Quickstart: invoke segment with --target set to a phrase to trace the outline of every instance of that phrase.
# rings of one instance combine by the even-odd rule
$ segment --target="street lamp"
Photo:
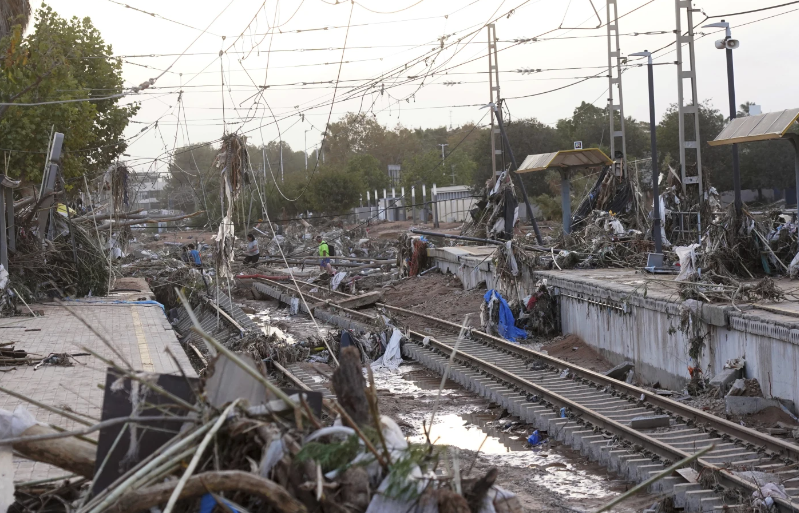
[[[726,50],[727,75],[730,112],[730,120],[735,119],[737,111],[735,96],[733,59],[732,50],[740,47],[740,42],[736,39],[731,39],[731,32],[729,23],[721,19],[721,22],[713,23],[703,26],[703,28],[725,28],[725,39],[715,41],[716,48]],[[740,216],[742,208],[741,189],[741,182],[740,178],[738,145],[733,143],[732,147],[734,198],[736,216]]]
[[[662,255],[661,218],[658,184],[659,178],[657,150],[655,110],[654,97],[654,88],[652,54],[646,51],[630,54],[630,56],[647,57],[650,117],[651,154],[652,164],[653,210],[653,237],[655,244],[655,254]]]

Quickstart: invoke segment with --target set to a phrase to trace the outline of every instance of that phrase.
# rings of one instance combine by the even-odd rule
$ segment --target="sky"
[[[483,105],[489,102],[487,23],[495,20],[501,93],[513,119],[533,118],[550,125],[569,116],[582,100],[605,108],[608,96],[608,44],[606,28],[607,12],[605,0],[357,0],[355,4],[341,0],[182,0],[50,0],[48,4],[64,17],[90,17],[116,56],[123,56],[125,85],[131,87],[156,77],[150,89],[124,97],[120,103],[141,101],[141,108],[127,129],[129,162],[139,171],[165,172],[172,149],[190,143],[219,140],[226,130],[243,132],[254,145],[284,139],[295,150],[317,148],[328,120],[335,121],[348,112],[367,112],[384,125],[426,128],[488,122]],[[734,51],[737,104],[750,100],[761,105],[764,113],[798,106],[799,70],[795,28],[799,18],[799,3],[775,9],[727,17],[741,46]],[[677,100],[677,73],[675,45],[675,0],[618,0],[621,56],[668,46],[655,54],[655,102],[657,119]],[[697,27],[696,49],[698,98],[729,114],[725,55],[713,45],[724,33]],[[646,68],[635,66],[623,71],[624,115],[648,122],[649,112]],[[696,0],[693,24],[721,21],[717,16],[783,4],[790,0]]]

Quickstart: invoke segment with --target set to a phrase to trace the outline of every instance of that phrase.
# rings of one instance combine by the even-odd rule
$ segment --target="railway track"
[[[652,486],[652,491],[673,495],[674,505],[687,511],[728,511],[736,506],[747,512],[753,493],[768,480],[783,483],[788,499],[774,498],[774,505],[780,511],[799,511],[799,446],[753,430],[629,384],[573,365],[553,357],[472,329],[458,342],[460,325],[390,305],[378,304],[377,308],[392,316],[408,330],[409,339],[403,347],[403,354],[440,373],[446,372],[456,343],[457,351],[449,369],[449,377],[467,388],[501,405],[513,414],[628,479],[641,482],[659,473],[672,464],[714,444],[714,449],[693,463],[700,476],[698,483],[688,483],[684,478],[672,476],[661,479]],[[631,422],[635,417],[668,416],[668,426],[655,429],[632,429]],[[349,310],[346,315],[361,322],[373,322],[374,315]],[[306,297],[322,305],[331,306],[330,301],[306,293]],[[271,281],[270,286],[292,291],[290,286]],[[425,325],[424,332],[413,330],[418,325]],[[334,293],[338,297],[347,297],[342,293]]]

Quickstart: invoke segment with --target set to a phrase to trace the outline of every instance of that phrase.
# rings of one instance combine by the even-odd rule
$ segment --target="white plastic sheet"
[[[399,330],[395,328],[390,339],[387,344],[384,354],[372,363],[372,369],[379,370],[385,368],[393,371],[397,370],[402,361],[400,342],[402,334]]]
[[[796,278],[799,274],[799,252],[792,260],[789,265],[789,275],[791,279]]]
[[[30,427],[37,424],[37,422],[24,406],[20,405],[12,412],[0,408],[0,439],[16,438],[20,436]],[[14,468],[13,464],[12,447],[7,446],[0,446],[0,511],[6,511],[10,505],[14,502]]]
[[[348,273],[349,272],[341,271],[336,273],[332,279],[330,284],[333,291],[337,290],[343,280],[347,277]]]
[[[37,424],[36,420],[24,406],[18,405],[13,412],[6,410],[0,409],[0,439],[15,438],[20,436],[26,430],[32,426]]]
[[[686,281],[692,278],[696,273],[696,257],[695,250],[699,245],[695,243],[688,246],[679,246],[674,248],[674,251],[678,257],[680,262],[680,272],[675,279],[675,281]]]

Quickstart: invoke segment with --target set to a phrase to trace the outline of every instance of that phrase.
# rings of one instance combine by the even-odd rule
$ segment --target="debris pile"
[[[509,240],[513,238],[514,230],[519,217],[519,205],[511,175],[505,170],[498,178],[492,187],[489,180],[483,191],[483,197],[478,201],[474,210],[470,214],[472,219],[464,224],[461,231],[462,235],[488,239],[494,239]]]
[[[16,214],[16,225],[19,231],[16,242],[16,252],[9,257],[10,287],[23,297],[23,300],[29,303],[36,300],[54,297],[80,297],[88,295],[104,295],[108,290],[112,272],[107,254],[98,240],[96,234],[89,232],[86,226],[68,218],[68,216],[60,207],[52,218],[53,226],[52,237],[40,239],[37,235],[38,223],[26,207]],[[35,208],[36,204],[30,204],[30,209]]]
[[[263,360],[229,350],[195,323],[193,327],[216,353],[201,379],[141,373],[109,363],[101,422],[75,431],[60,432],[37,423],[23,407],[0,413],[0,444],[30,459],[54,465],[75,475],[53,482],[31,482],[18,486],[10,512],[72,511],[129,513],[156,508],[160,511],[212,511],[216,506],[225,511],[269,511],[298,513],[314,511],[401,512],[417,509],[432,512],[521,512],[517,497],[495,485],[498,469],[492,468],[482,476],[472,476],[455,451],[431,443],[409,444],[395,420],[380,414],[375,384],[369,367],[366,381],[358,348],[345,346],[331,380],[335,397],[323,398],[320,392],[281,388],[267,377]],[[76,437],[100,431],[97,446]]]

